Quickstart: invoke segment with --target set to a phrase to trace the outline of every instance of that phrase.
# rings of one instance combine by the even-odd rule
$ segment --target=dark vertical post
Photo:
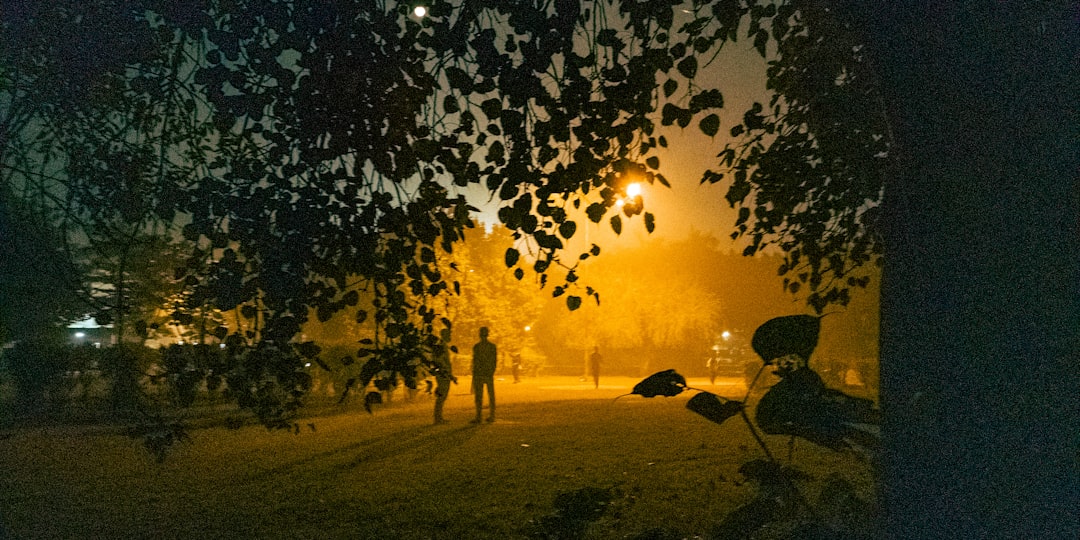
[[[1080,342],[1080,207],[1077,52],[1078,13],[1074,2],[953,2],[889,1],[849,4],[864,28],[880,75],[895,145],[895,165],[885,190],[886,252],[881,297],[882,402],[885,420],[884,499],[890,538],[1080,538]]]

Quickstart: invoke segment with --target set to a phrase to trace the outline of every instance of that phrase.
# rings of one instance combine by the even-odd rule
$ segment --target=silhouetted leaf
[[[753,45],[754,47],[764,59],[766,55],[766,45],[768,41],[768,32],[763,29],[758,31],[755,35]]]
[[[793,354],[798,356],[807,361],[817,345],[820,328],[820,318],[809,315],[795,315],[774,318],[758,327],[753,336],[751,344],[754,351],[762,358],[766,365],[771,364],[774,359]]]
[[[587,215],[590,220],[595,223],[599,223],[606,211],[606,209],[603,204],[599,203],[592,203],[587,207],[586,212]]]
[[[505,253],[504,257],[505,263],[508,268],[513,267],[517,264],[520,254],[517,249],[513,248],[508,248]]]
[[[702,391],[695,395],[687,402],[686,407],[690,410],[718,424],[722,424],[727,419],[739,414],[743,410],[744,406],[742,402],[733,400],[728,400],[711,393]]]
[[[354,290],[346,292],[342,299],[342,303],[349,306],[354,306],[358,304],[359,300],[359,293]]]
[[[612,229],[615,233],[617,235],[621,234],[622,230],[622,221],[619,215],[615,215],[610,218],[610,224]]]
[[[677,64],[677,68],[684,77],[691,79],[695,77],[697,70],[698,64],[695,56],[688,56],[682,60]]]
[[[715,136],[719,128],[720,122],[717,114],[711,114],[700,120],[699,126],[703,133],[708,136],[711,137]]]
[[[559,227],[559,233],[564,239],[569,239],[573,236],[576,231],[576,223],[572,221],[567,221],[562,223]]]
[[[673,369],[668,369],[651,375],[634,386],[632,390],[631,394],[639,395],[649,398],[659,396],[671,397],[679,394],[687,388],[685,378]]]
[[[462,94],[467,94],[471,92],[473,87],[473,79],[463,70],[457,67],[451,66],[446,69],[447,80],[453,88],[460,90]]]
[[[581,297],[573,295],[569,295],[566,300],[567,306],[570,311],[576,310],[580,307],[581,303]]]
[[[664,96],[669,97],[676,91],[678,87],[678,83],[673,79],[669,79],[664,83],[663,88]]]

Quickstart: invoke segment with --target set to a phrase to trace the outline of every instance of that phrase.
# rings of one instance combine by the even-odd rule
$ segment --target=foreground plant
[[[755,331],[751,346],[764,363],[749,385],[744,400],[732,400],[689,386],[682,375],[671,369],[653,374],[636,385],[630,394],[649,398],[659,396],[672,397],[688,390],[699,392],[686,403],[687,408],[718,425],[738,415],[743,421],[766,457],[744,463],[738,471],[754,484],[758,494],[751,501],[729,514],[710,534],[717,538],[745,538],[766,527],[788,538],[868,538],[873,530],[873,505],[859,498],[851,484],[839,476],[831,476],[824,481],[815,505],[800,488],[798,482],[812,479],[806,472],[778,460],[758,430],[772,435],[791,435],[791,448],[798,437],[835,451],[855,451],[868,458],[872,467],[877,468],[881,448],[879,411],[871,400],[855,397],[825,386],[823,380],[809,365],[809,359],[817,344],[821,319],[807,314],[772,318]],[[760,375],[770,365],[780,380],[758,400],[755,413],[757,427],[747,413],[748,402]]]

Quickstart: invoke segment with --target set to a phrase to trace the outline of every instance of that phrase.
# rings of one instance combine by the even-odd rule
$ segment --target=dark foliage
[[[72,362],[70,347],[61,346],[50,342],[32,341],[21,342],[11,349],[4,351],[3,358],[5,367],[13,382],[17,393],[17,408],[25,413],[43,408],[46,389],[59,381],[59,376],[68,369]]]
[[[790,355],[794,355],[798,357],[805,363],[810,357],[817,345],[820,329],[820,318],[809,315],[794,315],[774,318],[762,324],[755,330],[751,343],[753,349],[768,366],[778,358]]]
[[[198,392],[204,381],[210,390],[216,389],[225,373],[227,359],[224,351],[218,347],[202,344],[197,345],[172,345],[161,350],[161,366],[165,372],[159,378],[163,379],[169,389],[172,400],[178,407],[189,407],[194,404]]]
[[[881,441],[869,427],[880,425],[880,414],[871,400],[850,396],[838,390],[826,388],[820,376],[809,368],[802,368],[787,373],[763,395],[757,405],[756,414],[757,423],[766,433],[798,436],[815,443],[836,450],[849,449],[853,443],[877,452]]]
[[[767,365],[773,364],[780,379],[761,397],[756,410],[756,424],[766,433],[797,436],[836,451],[855,449],[869,452],[875,466],[880,452],[880,413],[871,400],[856,398],[825,386],[820,376],[806,365],[818,341],[820,317],[797,315],[771,319],[756,329],[751,346]],[[740,416],[767,458],[751,460],[740,466],[739,472],[757,488],[757,494],[754,499],[730,513],[710,531],[710,537],[720,539],[748,539],[767,526],[778,523],[790,524],[788,538],[801,540],[843,538],[861,538],[872,530],[872,508],[857,497],[851,485],[842,479],[832,478],[824,484],[818,505],[825,507],[824,513],[810,504],[797,484],[812,478],[798,468],[780,465],[745,412],[745,402],[725,399],[705,391],[700,391],[687,402],[687,408],[717,424],[722,424],[731,417]],[[687,389],[684,378],[672,369],[654,374],[636,385],[633,393],[651,397],[657,395],[676,395]]]
[[[155,459],[157,463],[163,463],[169,451],[176,445],[182,442],[190,440],[187,428],[182,422],[167,422],[159,418],[156,418],[133,427],[128,430],[128,436],[142,440],[144,446]]]

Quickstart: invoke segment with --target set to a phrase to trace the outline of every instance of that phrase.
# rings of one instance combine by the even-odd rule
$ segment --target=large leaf
[[[768,321],[758,327],[753,336],[751,344],[754,351],[762,358],[766,365],[771,364],[775,359],[794,354],[807,361],[817,345],[820,328],[820,318],[809,315],[794,315],[775,318]]]
[[[686,382],[685,378],[673,369],[669,369],[664,371],[658,372],[648,377],[635,385],[631,393],[649,398],[654,397],[659,395],[667,397],[671,397],[679,394],[687,388]]]
[[[727,419],[737,415],[744,409],[744,404],[739,401],[725,399],[711,393],[702,391],[693,397],[687,402],[686,407],[690,410],[717,424],[721,424]]]
[[[759,401],[756,411],[756,423],[767,433],[799,436],[807,440],[834,450],[840,450],[856,445],[866,450],[877,452],[880,448],[880,438],[877,427],[880,423],[880,414],[871,400],[850,396],[837,390],[826,388],[820,377],[811,368],[801,368],[790,373],[771,388]]]

